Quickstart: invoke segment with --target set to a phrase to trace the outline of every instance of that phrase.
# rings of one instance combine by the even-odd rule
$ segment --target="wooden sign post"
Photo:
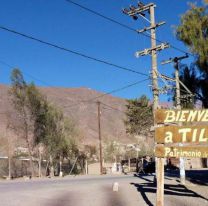
[[[155,139],[156,143],[155,150],[155,157],[161,158],[168,157],[166,158],[172,157],[179,158],[183,157],[192,158],[208,158],[208,110],[166,110],[158,109],[155,114],[155,123],[162,123],[165,125],[162,127],[157,127],[155,130]],[[159,188],[162,194],[156,194],[163,198],[164,192],[164,167],[162,164],[158,166],[159,174],[159,184],[157,185],[157,189]],[[169,125],[174,123],[184,123],[184,126]],[[187,125],[190,123],[194,123],[198,122],[195,126],[191,125]],[[182,142],[184,146],[179,146]],[[162,202],[161,205],[165,205]]]

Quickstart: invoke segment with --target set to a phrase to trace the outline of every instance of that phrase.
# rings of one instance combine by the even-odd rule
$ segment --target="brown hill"
[[[98,140],[98,131],[97,110],[97,106],[96,101],[100,101],[108,106],[101,104],[101,127],[102,137],[105,139],[110,139],[125,143],[131,142],[131,139],[126,135],[125,128],[123,121],[126,115],[121,111],[125,111],[125,107],[126,101],[123,99],[115,97],[108,95],[101,97],[91,102],[85,102],[82,100],[88,100],[104,94],[87,88],[43,88],[39,88],[42,93],[46,95],[49,101],[61,108],[66,116],[74,120],[75,123],[79,129],[84,144],[97,144]],[[1,133],[5,130],[6,126],[6,114],[9,112],[15,113],[9,100],[8,90],[9,86],[4,85],[0,85],[0,114],[1,118],[0,125],[0,129]],[[110,107],[116,108],[112,110]]]

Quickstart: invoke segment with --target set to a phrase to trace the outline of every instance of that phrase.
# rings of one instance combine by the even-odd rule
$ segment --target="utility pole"
[[[180,60],[187,58],[188,58],[188,56],[187,54],[184,56],[179,57],[171,58],[169,60],[161,62],[163,63],[161,64],[166,64],[174,62],[175,74],[176,90],[176,108],[179,110],[181,110],[181,102],[180,87],[179,70],[179,64]],[[180,158],[180,180],[181,184],[185,185],[185,163],[184,158]],[[180,146],[182,146],[184,145],[180,143]]]
[[[8,174],[8,178],[10,181],[11,177],[11,148],[10,137],[8,135],[8,125],[6,128],[6,135],[8,142],[8,171],[9,169]]]
[[[8,178],[10,181],[11,177],[11,158],[12,160],[11,147],[10,132],[8,132],[9,127],[10,129],[10,123],[9,121],[10,115],[9,111],[7,114],[6,112],[7,124],[5,130],[5,135],[7,139],[8,147],[8,154],[7,152],[8,156]]]
[[[101,118],[100,120],[101,114],[100,103],[98,100],[97,104],[98,108],[98,127],[99,141],[99,149],[100,163],[100,173],[102,176],[103,172],[103,161],[102,148],[102,144],[101,129]]]
[[[155,113],[158,108],[159,100],[158,78],[157,75],[157,52],[163,50],[167,48],[169,48],[169,44],[165,43],[162,43],[159,45],[156,44],[156,28],[157,28],[162,25],[166,23],[165,22],[155,23],[155,9],[156,5],[154,3],[150,3],[146,5],[139,1],[137,7],[133,6],[130,6],[129,9],[123,9],[123,13],[131,17],[135,20],[137,20],[139,16],[140,17],[144,18],[146,20],[150,23],[150,26],[143,29],[136,31],[139,33],[145,32],[150,30],[151,34],[150,36],[151,40],[151,48],[147,48],[142,51],[139,51],[135,53],[136,57],[138,57],[146,55],[151,55],[152,59],[152,81],[153,103],[154,124],[154,128],[158,127],[157,126],[155,122]],[[157,196],[156,205],[159,206],[164,206],[164,158],[157,158],[156,161],[156,168],[157,190]],[[145,16],[149,14],[149,21]]]
[[[39,162],[38,160],[39,164],[39,169],[38,173],[40,175],[38,175],[40,179],[42,176],[41,170],[42,166],[41,167],[42,163],[41,165],[42,159],[42,147],[40,144],[38,149],[39,155]]]

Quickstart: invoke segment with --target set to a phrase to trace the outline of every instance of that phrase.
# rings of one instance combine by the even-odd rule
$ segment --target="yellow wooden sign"
[[[155,133],[155,141],[158,143],[170,144],[173,143],[203,143],[208,145],[208,125],[206,126],[168,126],[160,127],[156,128]]]
[[[195,147],[168,147],[160,145],[157,145],[155,148],[155,156],[158,157],[173,157],[177,158],[181,157],[194,158],[208,158],[208,147],[199,146]]]
[[[198,110],[172,110],[158,109],[155,114],[155,119],[156,123],[169,123],[186,122],[208,122],[208,109]]]

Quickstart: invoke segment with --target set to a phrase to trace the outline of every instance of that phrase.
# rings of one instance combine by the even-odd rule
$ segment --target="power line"
[[[118,92],[133,86],[146,81],[150,79],[148,78],[146,78],[146,79],[135,82],[131,84],[129,84],[126,86],[119,88],[103,94],[96,97],[94,98],[96,99],[104,96],[110,94]],[[54,86],[50,84],[45,81],[42,80],[24,71],[21,71],[21,72],[29,77],[42,83],[46,85],[47,86],[53,87]],[[15,66],[13,66],[4,61],[0,60],[0,64],[7,66],[7,67],[12,69],[13,68],[18,68]]]
[[[90,103],[95,100],[99,98],[103,97],[107,95],[109,95],[113,93],[115,93],[119,91],[121,91],[130,87],[137,85],[146,81],[150,79],[148,78],[141,80],[128,85],[114,90],[107,92],[101,95],[99,95],[95,97],[91,98],[87,100],[84,100],[80,101],[76,104],[70,105],[63,108],[68,108],[72,107],[77,106],[83,103]]]
[[[47,86],[54,87],[52,85],[34,76],[24,71],[21,71],[22,73],[31,78],[34,80],[38,81],[42,83]],[[7,66],[7,67],[13,69],[18,67],[16,67],[11,65],[1,60],[0,59],[0,64]]]
[[[101,104],[111,109],[111,110],[115,110],[120,112],[126,114],[126,112],[118,109],[109,105],[105,104],[106,103],[101,102]],[[141,114],[144,112],[145,112],[150,108],[148,107],[144,109]]]
[[[107,95],[118,92],[131,87],[139,84],[148,80],[150,79],[148,78],[141,80],[128,85],[117,89],[111,91],[103,94],[97,97],[94,98],[96,99]]]
[[[143,73],[129,68],[112,63],[105,60],[96,58],[70,49],[60,46],[56,44],[51,43],[37,38],[33,36],[22,33],[8,28],[3,26],[0,26],[0,29],[23,37],[40,43],[57,49],[70,53],[80,56],[84,58],[88,59],[101,63],[105,64],[109,66],[116,67],[116,68],[124,70],[130,72],[145,76],[148,76],[148,74]]]
[[[146,81],[150,79],[148,78],[132,83],[120,88],[112,90],[103,94],[97,96],[87,100],[79,101],[78,104],[70,105],[63,108],[73,107],[79,105],[84,102],[89,103],[93,102],[92,101],[107,95],[111,95],[110,94],[118,92],[131,87]],[[28,73],[24,72],[21,72],[24,74],[35,80],[36,80],[48,86],[53,87],[53,86],[48,83],[44,81],[39,79],[40,78],[35,77],[32,75]],[[0,64],[2,64],[8,67],[9,68],[15,68],[15,66],[13,66],[4,61],[0,60]]]
[[[115,20],[102,14],[98,12],[88,8],[82,5],[70,0],[65,0],[65,1],[81,8],[87,11],[92,13],[92,14],[96,15],[105,19],[121,26],[132,31],[137,31],[133,28],[132,28],[129,26]]]
[[[62,107],[64,108],[68,108],[72,107],[77,106],[83,103],[98,103],[96,102],[92,102],[97,99],[113,93],[124,90],[125,89],[129,88],[133,86],[137,85],[146,81],[150,79],[148,78],[146,79],[145,79],[135,82],[131,84],[129,84],[126,86],[116,89],[113,90],[105,93],[101,95],[99,95],[95,97],[91,98],[87,100],[79,101],[75,104],[67,106]],[[106,104],[101,102],[102,105],[103,103],[103,105],[115,110],[120,111],[118,112],[126,113],[122,111]],[[4,114],[5,113],[0,113],[0,114]]]
[[[101,104],[111,109],[112,110],[118,111],[122,113],[127,114],[125,112],[116,108],[106,104],[102,102],[101,103]]]
[[[102,18],[118,25],[131,31],[133,31],[137,33],[139,32],[135,29],[114,19],[104,15],[96,11],[86,7],[82,5],[71,0],[64,0],[67,2],[72,4],[76,6],[93,14]],[[172,48],[186,54],[188,54],[192,56],[194,56],[194,55],[175,46],[171,44],[169,44],[171,48]],[[165,42],[158,39],[151,37],[152,36],[146,33],[138,33],[140,34],[151,39],[155,40],[160,43],[164,43]]]

